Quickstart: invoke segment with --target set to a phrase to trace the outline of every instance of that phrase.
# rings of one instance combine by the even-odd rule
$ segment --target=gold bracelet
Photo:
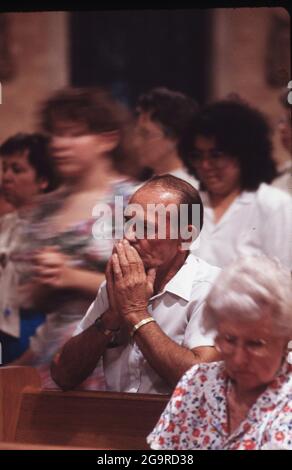
[[[151,322],[155,322],[156,320],[152,317],[147,317],[139,322],[135,325],[134,325],[130,334],[131,337],[135,336],[134,335],[140,327]]]

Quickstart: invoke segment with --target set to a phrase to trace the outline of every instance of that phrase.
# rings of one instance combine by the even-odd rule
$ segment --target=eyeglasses
[[[195,167],[198,167],[202,165],[203,161],[207,160],[211,165],[217,168],[221,168],[225,167],[229,162],[230,164],[231,157],[226,155],[224,152],[218,149],[215,148],[207,151],[201,151],[196,149],[192,151],[189,155],[193,162],[192,162]]]
[[[234,354],[235,350],[240,344],[237,337],[228,334],[222,335],[219,334],[215,339],[215,346],[218,351],[226,355],[230,355]],[[249,354],[258,357],[264,357],[268,353],[268,349],[269,343],[262,339],[255,339],[253,340],[248,340],[241,343],[241,347]]]

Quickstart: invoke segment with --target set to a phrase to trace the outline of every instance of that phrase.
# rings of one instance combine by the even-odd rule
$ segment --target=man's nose
[[[126,229],[125,233],[125,237],[128,241],[130,243],[135,243],[137,240],[136,234],[136,230],[135,230],[133,225],[131,225]]]

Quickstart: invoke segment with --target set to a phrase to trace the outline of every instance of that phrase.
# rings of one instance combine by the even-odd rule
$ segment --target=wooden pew
[[[41,390],[41,381],[35,369],[28,367],[1,367],[0,370],[0,441],[10,441],[15,435],[17,422],[23,390],[31,388],[37,390]]]
[[[42,390],[39,377],[35,369],[27,367],[11,367],[0,367],[0,440],[2,444],[9,443],[47,446],[74,447],[102,449],[147,449],[146,437],[155,425],[169,398],[165,395],[80,391],[64,392],[56,390]]]
[[[27,450],[63,450],[67,451],[76,450],[96,450],[96,448],[73,447],[63,446],[58,446],[50,445],[50,446],[42,444],[34,444],[11,442],[0,442],[0,450],[22,450],[20,451]]]

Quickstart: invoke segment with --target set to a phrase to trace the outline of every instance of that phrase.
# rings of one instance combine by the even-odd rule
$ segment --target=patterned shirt
[[[60,189],[43,197],[40,204],[35,209],[27,226],[22,242],[22,251],[21,256],[26,260],[27,270],[22,273],[22,290],[27,292],[27,303],[31,302],[29,288],[26,288],[26,283],[30,281],[34,266],[29,262],[35,251],[44,247],[55,246],[58,250],[69,257],[68,265],[88,271],[96,271],[103,272],[107,261],[111,254],[114,242],[110,232],[115,224],[111,224],[112,216],[104,228],[108,235],[108,239],[94,237],[94,228],[97,232],[98,218],[93,212],[92,217],[77,222],[60,231],[55,224],[56,215],[70,194],[70,188],[60,188]],[[46,320],[37,330],[34,336],[30,338],[30,347],[35,356],[34,362],[29,365],[38,366],[49,365],[54,355],[69,338],[91,303],[92,297],[78,289],[55,289],[53,294],[47,303],[47,315]],[[107,192],[102,199],[96,202],[100,204],[106,204],[113,208],[116,196],[122,197],[123,203],[126,205],[130,196],[135,190],[135,184],[128,180],[118,180],[109,186]]]
[[[17,289],[22,266],[17,262],[15,254],[21,245],[23,229],[25,222],[25,218],[16,211],[4,215],[0,219],[0,331],[16,338],[20,338],[20,324],[19,309],[21,305],[20,297],[17,292]]]
[[[225,371],[223,362],[195,365],[182,377],[175,390],[170,401],[165,409],[152,433],[148,436],[147,441],[153,449],[176,450],[269,450],[275,449],[292,450],[292,365],[287,362],[284,363],[276,378],[259,397],[250,409],[246,418],[233,433],[228,434],[228,420],[226,395],[231,382]]]

